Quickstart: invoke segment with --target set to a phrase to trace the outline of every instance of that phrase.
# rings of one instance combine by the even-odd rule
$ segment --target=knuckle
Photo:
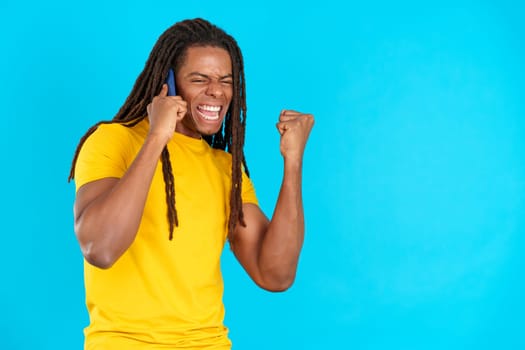
[[[313,123],[314,121],[314,116],[312,114],[309,114],[305,115],[305,120],[309,123]]]

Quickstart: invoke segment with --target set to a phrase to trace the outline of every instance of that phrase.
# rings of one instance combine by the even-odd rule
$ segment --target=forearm
[[[146,141],[124,176],[116,181],[109,190],[93,200],[76,216],[75,227],[84,255],[89,262],[100,267],[109,267],[124,253],[134,240],[140,224],[145,204],[153,176],[161,153],[165,143],[154,137],[149,137]]]
[[[302,158],[289,160],[285,159],[283,180],[274,212],[266,233],[262,241],[259,259],[259,266],[262,278],[274,284],[283,285],[287,288],[294,280],[300,252],[303,244],[304,236],[304,215],[302,199]]]
[[[277,202],[271,220],[267,219],[258,206],[247,204],[243,205],[246,226],[238,225],[235,232],[232,248],[237,258],[251,277],[260,287],[272,291],[283,291],[290,287],[295,278],[300,253],[304,238],[304,215],[302,197],[302,163],[306,142],[314,122],[312,115],[284,109],[279,116],[279,121],[276,126],[281,136],[280,145],[280,150],[284,160],[284,175]]]

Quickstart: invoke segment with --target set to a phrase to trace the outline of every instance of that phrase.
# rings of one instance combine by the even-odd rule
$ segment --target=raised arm
[[[148,115],[150,122],[150,130],[141,149],[131,165],[121,179],[113,178],[106,178],[87,183],[78,189],[74,206],[75,232],[85,259],[92,265],[102,268],[110,268],[133,242],[139,227],[148,193],[159,158],[164,147],[172,137],[177,122],[183,118],[186,112],[186,103],[178,96],[167,96],[167,88],[165,84],[160,93],[148,106]]]
[[[241,264],[254,281],[262,288],[272,291],[283,291],[290,287],[294,281],[300,252],[302,247],[304,236],[304,215],[302,197],[302,163],[305,145],[314,122],[313,115],[292,111],[282,111],[277,128],[281,135],[280,148],[284,161],[284,173],[278,199],[270,222],[256,204],[244,204],[243,208],[246,226],[237,225],[232,242],[232,250]]]

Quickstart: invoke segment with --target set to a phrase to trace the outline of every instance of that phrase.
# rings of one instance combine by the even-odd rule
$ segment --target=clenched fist
[[[147,111],[150,124],[149,134],[159,136],[166,139],[166,144],[172,137],[178,122],[182,120],[186,114],[187,110],[187,102],[183,100],[181,96],[167,96],[168,88],[166,84],[164,84],[159,94],[153,98],[152,102],[147,105]]]
[[[276,125],[278,130],[281,135],[280,146],[281,155],[286,159],[292,159],[301,160],[303,155],[307,140],[314,123],[313,115],[290,110],[283,110],[279,117],[279,121]]]

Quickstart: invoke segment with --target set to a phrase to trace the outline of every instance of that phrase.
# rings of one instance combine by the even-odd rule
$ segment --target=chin
[[[220,131],[222,124],[218,126],[220,127],[209,128],[211,127],[199,127],[198,130],[199,133],[204,136],[211,136],[215,134]]]
[[[202,135],[205,135],[210,136],[216,134],[220,130],[224,123],[224,118],[222,117],[219,122],[219,120],[212,122],[201,120],[197,120],[195,123],[196,130]]]

